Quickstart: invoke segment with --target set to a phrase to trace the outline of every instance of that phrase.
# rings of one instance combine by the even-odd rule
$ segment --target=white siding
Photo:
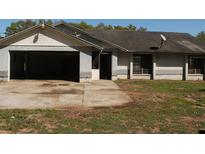
[[[203,80],[203,74],[190,74],[187,76],[187,80]]]
[[[20,46],[18,45],[23,46],[72,46],[72,44],[68,40],[63,37],[59,35],[54,34],[49,31],[45,30],[44,30],[39,33],[33,34],[32,35],[25,38],[23,38],[19,41],[16,42],[10,45]]]
[[[0,71],[7,71],[9,62],[7,61],[9,61],[8,56],[9,58],[9,54],[7,48],[3,48],[5,49],[0,49]]]
[[[182,54],[171,54],[159,53],[161,54],[156,54],[156,67],[155,73],[156,71],[155,79],[164,79],[177,80],[181,80],[183,79],[183,75],[184,59],[184,55]]]
[[[150,80],[151,79],[151,75],[149,74],[137,74],[139,75],[134,75],[133,74],[132,79],[137,79]]]
[[[128,78],[129,66],[130,65],[129,62],[130,57],[130,53],[120,52],[118,52],[118,68],[117,66],[118,78],[121,79],[126,79]]]
[[[82,51],[84,52],[80,52],[80,82],[87,81],[93,80],[92,79],[92,52],[88,51]]]

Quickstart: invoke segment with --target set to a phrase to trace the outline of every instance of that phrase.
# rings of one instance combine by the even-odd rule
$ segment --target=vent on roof
[[[152,50],[156,50],[160,48],[158,47],[153,47],[155,46],[149,48]]]
[[[161,42],[159,47],[160,49],[166,40],[167,40],[165,36],[161,34],[160,33]]]
[[[76,31],[75,34],[76,37],[80,37],[81,35],[82,34],[78,34]]]
[[[184,40],[180,41],[176,41],[181,45],[182,45],[187,48],[188,48],[193,51],[197,51],[195,50],[205,52],[205,50],[201,48],[201,47],[197,45],[192,43],[192,42]]]
[[[159,46],[158,47],[156,46],[150,47],[151,50],[155,50],[160,49],[166,40],[167,40],[165,36],[161,34],[160,35],[161,41]]]

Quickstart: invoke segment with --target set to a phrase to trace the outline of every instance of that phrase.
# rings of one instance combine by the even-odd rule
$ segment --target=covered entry
[[[111,74],[112,70],[111,68],[112,66],[112,60],[111,56],[112,58],[112,53],[110,52],[105,52],[101,54],[100,57],[100,79],[104,79],[111,80],[112,72]]]
[[[79,52],[57,52],[51,51],[53,52],[37,51],[27,51],[29,52],[21,51],[10,51],[10,78],[13,79],[45,79],[50,80],[54,79],[75,81],[79,81]]]

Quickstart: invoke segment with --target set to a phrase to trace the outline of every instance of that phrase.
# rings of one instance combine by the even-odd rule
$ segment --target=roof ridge
[[[125,30],[117,30],[113,29],[115,30],[105,29],[88,29],[85,31],[106,31],[121,32],[127,32],[142,33],[170,33],[175,34],[173,33],[178,34],[187,34],[193,36],[191,34],[184,32],[175,32],[161,31],[139,31]]]

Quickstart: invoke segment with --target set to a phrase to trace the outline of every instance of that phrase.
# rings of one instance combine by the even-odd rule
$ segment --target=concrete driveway
[[[132,101],[130,97],[124,92],[120,90],[120,89],[113,81],[103,80],[98,81],[94,81],[87,83],[78,83],[65,81],[53,80],[12,80],[9,82],[0,82],[0,109],[8,109],[19,108],[23,109],[40,108],[60,108],[72,106],[98,107],[109,106],[115,106],[122,105],[128,103]]]

